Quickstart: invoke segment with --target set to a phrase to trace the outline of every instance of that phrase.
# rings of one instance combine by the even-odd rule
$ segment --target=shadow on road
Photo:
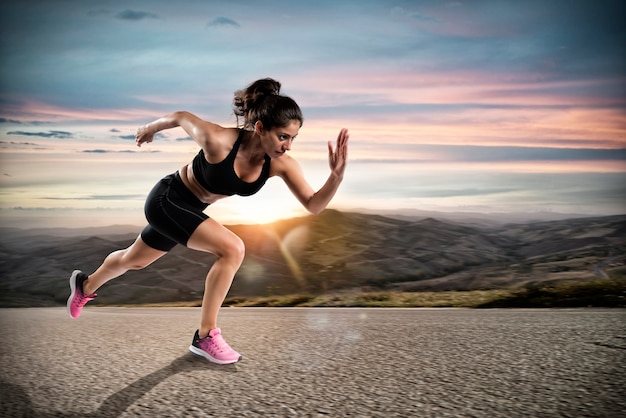
[[[59,417],[80,417],[103,418],[118,417],[130,406],[156,386],[170,377],[181,372],[199,370],[213,370],[222,372],[233,373],[237,371],[235,364],[229,365],[217,365],[197,357],[190,353],[186,353],[174,360],[166,366],[137,380],[105,399],[97,410],[86,415],[73,412],[59,411],[45,413],[35,411],[30,398],[26,390],[18,385],[0,381],[0,412],[1,416],[37,418],[45,418],[50,416]]]
[[[105,399],[101,405],[96,411],[89,415],[89,417],[115,417],[120,415],[131,405],[157,385],[173,375],[181,372],[202,369],[209,369],[218,370],[224,372],[236,372],[236,365],[218,365],[210,363],[190,353],[186,354],[174,360],[168,365],[156,371],[137,380],[126,387]]]
[[[0,381],[0,414],[4,417],[14,417],[18,418],[22,417],[26,418],[35,416],[35,415],[30,398],[25,390],[18,385],[2,381]]]

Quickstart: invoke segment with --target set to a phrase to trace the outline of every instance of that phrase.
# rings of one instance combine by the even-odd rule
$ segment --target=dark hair
[[[257,121],[261,121],[264,128],[269,130],[278,127],[283,127],[289,124],[293,120],[298,120],[301,127],[303,123],[303,118],[301,110],[295,101],[289,97],[280,94],[281,83],[271,78],[266,78],[255,81],[243,90],[239,90],[234,93],[233,106],[234,113],[237,118],[237,124],[245,129],[253,129],[254,125]],[[239,121],[239,117],[243,117],[243,125]]]

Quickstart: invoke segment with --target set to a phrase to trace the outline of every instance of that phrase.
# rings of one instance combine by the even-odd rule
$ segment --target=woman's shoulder
[[[282,177],[294,171],[300,171],[300,166],[297,160],[293,157],[287,154],[285,154],[280,157],[272,159],[271,162],[270,176],[277,176]]]
[[[220,125],[209,122],[204,126],[204,136],[206,139],[202,147],[208,160],[212,163],[223,160],[232,149],[236,142],[240,134],[240,129],[232,127],[224,127]]]
[[[206,128],[210,137],[214,141],[222,144],[228,146],[232,146],[236,141],[239,137],[241,133],[241,129],[233,127],[224,127],[220,125],[208,122]]]

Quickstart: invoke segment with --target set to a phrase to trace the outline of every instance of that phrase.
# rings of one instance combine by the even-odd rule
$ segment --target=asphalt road
[[[339,417],[621,417],[626,410],[626,310],[573,309],[566,310],[371,309],[223,308],[220,325],[228,342],[245,357],[240,364],[224,366],[213,365],[186,352],[199,317],[198,308],[131,309],[89,307],[78,321],[67,318],[64,308],[0,309],[1,350],[0,355],[0,417],[254,417],[258,416]]]

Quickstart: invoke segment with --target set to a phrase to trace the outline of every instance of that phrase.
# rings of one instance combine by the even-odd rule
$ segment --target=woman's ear
[[[260,121],[256,121],[254,125],[254,132],[260,135],[261,133],[262,135],[264,131],[262,122]]]

